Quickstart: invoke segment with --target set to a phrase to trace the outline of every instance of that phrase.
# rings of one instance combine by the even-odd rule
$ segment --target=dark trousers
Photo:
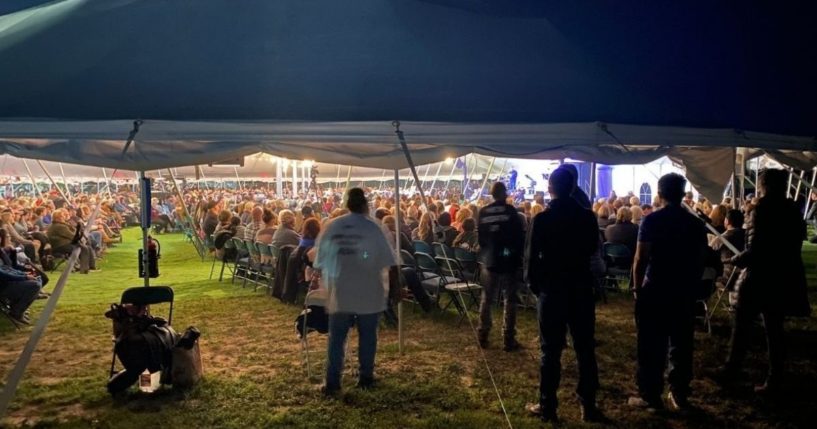
[[[671,390],[676,397],[687,398],[690,392],[690,383],[692,379],[692,367],[694,332],[694,300],[690,298],[676,299],[654,296],[642,291],[639,296],[635,306],[635,315],[637,331],[637,381],[639,392],[642,398],[649,401],[659,401],[664,388],[664,374],[669,360],[668,382]]]
[[[481,339],[487,339],[492,326],[492,318],[491,309],[493,302],[501,290],[504,290],[504,305],[503,336],[505,344],[511,344],[515,342],[517,310],[518,303],[517,284],[515,272],[509,273],[496,273],[483,268],[481,276],[483,287],[480,305],[480,324],[478,330]]]
[[[784,319],[782,310],[773,306],[766,307],[761,305],[751,305],[739,303],[735,312],[730,351],[726,366],[732,369],[740,369],[751,339],[754,322],[759,314],[763,317],[769,363],[767,381],[773,383],[780,382],[783,376],[785,356],[784,327]]]
[[[541,351],[540,376],[540,404],[544,409],[555,410],[558,404],[557,393],[561,376],[561,355],[566,343],[566,333],[569,328],[578,363],[579,377],[576,393],[581,403],[590,406],[595,405],[595,396],[599,385],[594,336],[595,322],[595,304],[591,286],[570,290],[564,290],[556,292],[544,292],[539,295],[538,312]]]

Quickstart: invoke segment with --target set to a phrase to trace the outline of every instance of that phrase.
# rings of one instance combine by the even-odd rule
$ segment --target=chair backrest
[[[443,243],[438,242],[434,242],[432,245],[434,251],[434,255],[438,257],[449,258],[455,258],[454,250],[450,247]]]
[[[623,244],[617,243],[604,243],[603,248],[604,257],[610,261],[613,264],[617,266],[624,266],[629,265],[632,261],[632,256],[633,254],[629,247]]]
[[[416,261],[414,257],[411,253],[404,249],[400,250],[401,261],[401,265],[415,267],[416,265]]]
[[[477,262],[477,257],[476,253],[467,250],[459,247],[454,247],[454,258],[463,263],[473,263]]]
[[[234,246],[239,251],[245,250],[243,251],[248,251],[247,247],[245,243],[242,239],[235,237],[234,237],[229,241],[233,242]]]
[[[224,249],[235,249],[235,244],[233,241],[233,239],[229,239],[225,241],[224,245]]]
[[[269,244],[268,246],[270,250],[270,252],[273,258],[277,259],[280,255],[280,248],[272,244]]]
[[[308,291],[305,297],[304,303],[304,307],[307,307],[311,305],[325,306],[328,298],[328,290],[321,288]]]
[[[439,267],[437,263],[434,258],[430,255],[426,253],[420,252],[416,252],[414,256],[418,269],[424,272],[429,272],[439,274]]]
[[[172,323],[174,296],[173,289],[167,286],[154,286],[146,287],[142,286],[129,288],[124,291],[120,299],[120,304],[131,304],[148,306],[154,304],[169,303],[170,307],[168,317],[168,324]]]
[[[419,240],[414,240],[413,245],[415,252],[419,252],[424,253],[428,255],[432,255],[433,254],[433,250],[431,246],[427,243],[425,241]]]
[[[459,282],[463,277],[463,271],[461,266],[457,260],[452,258],[436,257],[435,261],[439,267],[440,272],[443,276],[450,277],[455,277]]]
[[[270,247],[271,246],[267,244],[262,242],[257,242],[256,241],[255,246],[258,252],[263,256],[273,257],[272,256],[272,252]]]

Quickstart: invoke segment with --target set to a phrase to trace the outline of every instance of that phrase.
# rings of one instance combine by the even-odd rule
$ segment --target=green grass
[[[314,377],[307,381],[293,322],[299,309],[227,281],[208,280],[210,261],[202,262],[181,235],[162,235],[161,277],[153,283],[172,286],[176,293],[174,325],[179,331],[192,324],[201,329],[205,380],[190,392],[163,391],[149,396],[135,392],[122,399],[112,399],[105,391],[111,344],[111,324],[102,315],[127,287],[142,285],[136,274],[136,250],[140,244],[138,230],[127,230],[124,243],[109,251],[99,273],[71,276],[58,307],[26,373],[5,424],[9,426],[138,428],[162,425],[172,427],[447,428],[491,428],[507,426],[468,324],[458,325],[455,313],[426,316],[409,305],[405,307],[406,347],[404,356],[398,353],[396,329],[381,328],[376,371],[381,384],[371,392],[354,389],[355,335],[351,335],[351,361],[344,375],[344,395],[336,400],[322,400],[316,391],[324,362],[325,336],[312,335]],[[707,377],[707,369],[721,365],[727,346],[729,324],[726,313],[720,315],[713,335],[697,334],[695,394],[693,401],[702,411],[688,418],[655,416],[625,408],[626,397],[634,392],[635,332],[630,298],[614,295],[609,303],[598,306],[597,334],[601,384],[598,401],[607,414],[625,427],[807,427],[817,416],[808,392],[817,381],[815,318],[789,322],[790,367],[795,373],[783,398],[772,403],[760,402],[747,393],[724,393]],[[519,339],[527,349],[515,354],[501,352],[499,328],[492,333],[493,346],[485,353],[515,428],[542,427],[541,423],[525,415],[523,405],[536,399],[538,378],[536,322],[533,310],[520,311]],[[569,427],[578,426],[578,407],[572,393],[576,382],[575,356],[568,350],[564,355],[560,414]],[[5,379],[27,339],[30,330],[16,331],[0,320],[0,373]],[[752,352],[746,385],[761,378],[764,367],[760,343]],[[817,284],[817,247],[808,244],[804,250],[810,285]],[[31,312],[38,316],[44,302],[38,300]],[[158,315],[167,308],[153,308]]]

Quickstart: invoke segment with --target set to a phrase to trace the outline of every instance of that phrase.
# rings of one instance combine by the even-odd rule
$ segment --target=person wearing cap
[[[583,421],[605,421],[595,402],[599,382],[594,340],[595,320],[594,278],[591,269],[591,256],[596,252],[599,241],[598,225],[593,212],[585,208],[571,196],[575,186],[573,176],[567,168],[558,168],[549,176],[549,191],[553,199],[550,203],[549,209],[536,215],[532,222],[527,251],[527,279],[533,292],[538,295],[538,315],[541,351],[539,401],[525,406],[529,412],[547,421],[557,421],[557,392],[560,382],[562,351],[566,345],[566,333],[569,328],[578,364],[579,378],[576,391],[581,407]]]
[[[325,383],[321,388],[323,395],[330,396],[337,394],[341,389],[341,375],[344,364],[344,348],[348,332],[353,325],[357,325],[359,336],[359,374],[358,387],[366,389],[373,386],[378,322],[379,316],[386,308],[389,280],[388,269],[396,264],[395,255],[380,226],[369,217],[369,207],[363,189],[353,188],[348,192],[347,207],[350,212],[331,221],[318,237],[315,245],[317,252],[313,267],[320,270],[321,286],[329,292],[326,307],[329,319],[328,359]]]
[[[519,349],[519,344],[516,340],[517,286],[517,273],[521,265],[525,242],[524,228],[520,216],[514,207],[506,203],[507,191],[504,182],[495,182],[490,190],[495,202],[479,210],[479,225],[477,229],[479,248],[478,258],[482,269],[481,276],[483,288],[480,305],[480,321],[478,331],[479,343],[482,348],[488,348],[488,339],[492,324],[491,310],[493,300],[500,289],[504,290],[505,301],[503,335],[505,352]]]

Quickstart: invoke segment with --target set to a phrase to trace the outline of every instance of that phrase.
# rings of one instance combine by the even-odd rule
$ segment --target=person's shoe
[[[581,415],[581,421],[588,423],[609,423],[612,421],[604,415],[595,405],[588,406],[580,405]]]
[[[324,384],[320,386],[319,391],[323,397],[328,398],[336,398],[340,393],[342,389],[338,386],[331,386]]]
[[[511,341],[506,341],[504,347],[503,346],[503,351],[508,352],[513,352],[521,349],[522,347],[520,343],[518,341],[514,340],[509,340]]]
[[[687,412],[692,410],[692,406],[686,397],[669,392],[667,396],[667,403],[671,411],[678,412]]]
[[[373,388],[375,385],[375,379],[372,377],[360,377],[360,378],[355,386],[359,388],[365,390]]]
[[[640,396],[633,396],[628,399],[627,404],[630,407],[641,409],[643,409],[649,412],[656,412],[664,409],[664,405],[660,398],[657,398],[650,400],[645,399]]]
[[[89,272],[98,273],[96,272],[100,272],[103,270],[99,268],[91,268],[93,269],[89,269]]]
[[[541,419],[546,422],[558,422],[558,416],[555,409],[546,409],[541,406],[541,404],[535,403],[528,403],[525,407],[526,411],[530,414]]]
[[[50,296],[51,295],[43,292],[39,292],[36,298],[38,300],[44,299],[48,299]]]
[[[20,325],[31,325],[31,322],[29,318],[25,315],[17,315],[9,314],[9,316],[15,324]]]

